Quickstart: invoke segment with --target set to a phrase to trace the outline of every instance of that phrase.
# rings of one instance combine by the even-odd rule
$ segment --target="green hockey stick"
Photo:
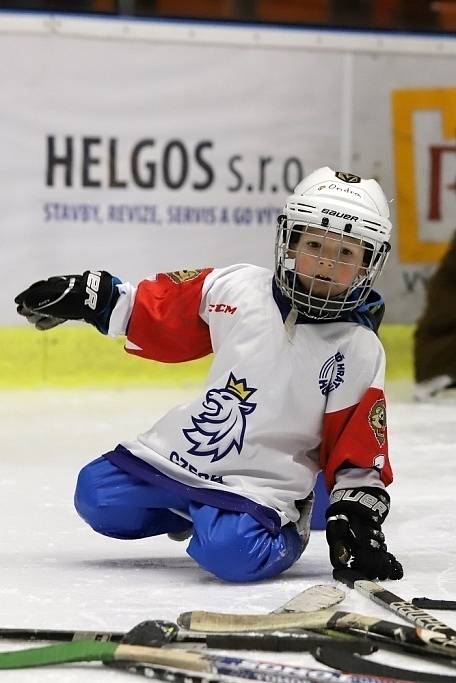
[[[180,667],[197,671],[202,670],[199,654],[180,650],[169,650],[162,648],[152,648],[140,646],[124,645],[108,642],[86,641],[74,642],[0,653],[0,669],[17,669],[33,667],[39,667],[66,663],[85,662],[95,661],[100,662],[111,662],[116,660],[138,662],[152,662],[158,665]]]

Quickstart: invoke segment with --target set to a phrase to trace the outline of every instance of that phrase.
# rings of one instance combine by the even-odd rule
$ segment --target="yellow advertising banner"
[[[446,219],[452,221],[444,207],[444,195],[452,196],[456,191],[456,88],[445,88],[416,89],[398,90],[393,92],[393,127],[396,181],[398,240],[400,261],[404,263],[437,263],[442,257],[448,244],[446,239],[431,239],[420,232],[421,223],[425,222],[430,226],[437,226]],[[419,205],[417,147],[419,143],[416,116],[425,111],[438,113],[440,120],[440,140],[427,140],[423,143],[427,148],[427,178],[421,191],[425,193],[424,201],[425,206],[420,216]],[[454,229],[456,230],[455,212],[453,212]],[[445,179],[444,167],[448,169]],[[450,201],[446,201],[446,206],[450,206]],[[453,198],[455,210],[456,203]]]

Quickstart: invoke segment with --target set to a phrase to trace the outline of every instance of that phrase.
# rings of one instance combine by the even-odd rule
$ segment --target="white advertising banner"
[[[388,321],[414,320],[422,304],[424,278],[443,251],[441,245],[426,253],[426,243],[445,243],[454,227],[455,131],[454,81],[455,56],[435,56],[428,45],[416,49],[427,54],[378,53],[373,43],[356,45],[347,35],[345,45],[312,32],[206,26],[201,37],[172,24],[154,34],[154,22],[117,23],[113,20],[63,19],[46,24],[43,18],[0,16],[0,64],[2,115],[0,134],[0,207],[1,263],[4,286],[0,289],[0,325],[19,324],[12,298],[30,282],[55,274],[102,268],[132,282],[159,271],[246,262],[272,267],[275,223],[285,199],[303,175],[323,164],[378,178],[391,199],[406,190],[406,207],[383,288],[388,304]],[[440,99],[417,100],[415,113],[413,93],[438,89]],[[441,172],[436,198],[429,190],[436,162]],[[394,177],[411,169],[414,177]]]

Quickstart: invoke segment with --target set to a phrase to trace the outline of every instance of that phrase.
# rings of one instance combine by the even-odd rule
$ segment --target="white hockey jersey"
[[[298,323],[283,320],[284,313],[273,294],[273,275],[270,270],[243,264],[224,268],[161,274],[134,287],[126,283],[119,286],[120,296],[110,320],[109,335],[127,334],[125,350],[136,355],[165,362],[177,362],[201,357],[213,351],[215,355],[204,390],[193,402],[174,408],[134,441],[124,442],[107,457],[126,470],[153,481],[162,475],[167,482],[178,482],[198,500],[223,508],[247,510],[272,529],[299,518],[295,502],[306,497],[312,491],[318,471],[324,469],[329,488],[333,488],[338,472],[349,474],[362,467],[361,483],[388,485],[392,479],[387,450],[386,414],[383,391],[384,373],[384,350],[374,332],[354,322]]]

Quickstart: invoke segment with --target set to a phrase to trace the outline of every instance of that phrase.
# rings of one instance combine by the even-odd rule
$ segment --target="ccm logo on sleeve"
[[[209,304],[209,312],[219,312],[228,313],[232,315],[236,312],[237,308],[236,306],[231,306],[227,304]]]
[[[86,292],[88,296],[84,302],[84,304],[89,306],[93,310],[97,309],[96,308],[99,288],[100,284],[101,276],[101,272],[89,272],[86,288]]]

